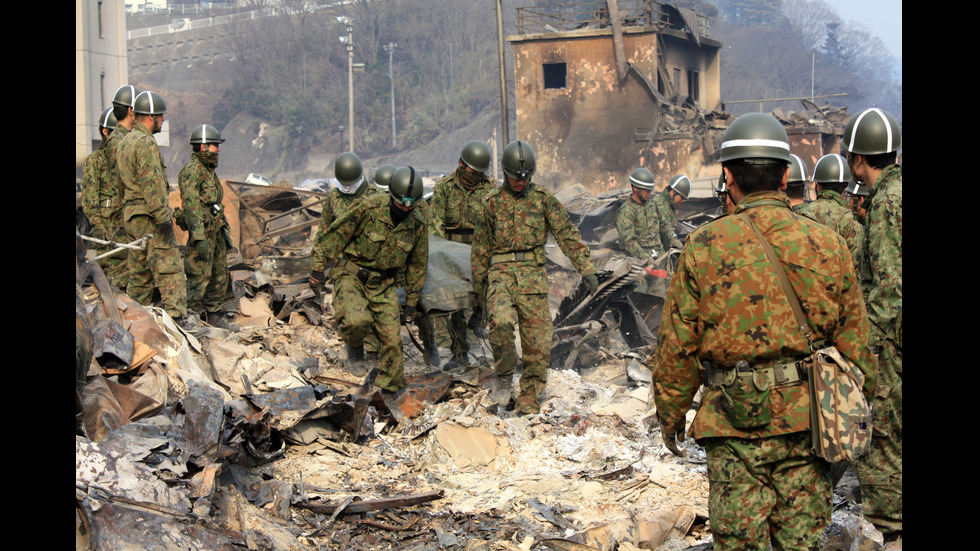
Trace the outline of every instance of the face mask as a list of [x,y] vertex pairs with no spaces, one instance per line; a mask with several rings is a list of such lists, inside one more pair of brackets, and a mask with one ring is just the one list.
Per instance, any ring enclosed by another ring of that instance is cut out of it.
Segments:
[[480,182],[485,178],[483,173],[470,172],[464,167],[458,167],[457,173],[462,184],[465,189],[470,190],[475,189]]
[[209,152],[205,151],[203,152],[195,152],[194,154],[207,168],[214,169],[218,166],[219,152]]
[[340,192],[347,195],[351,195],[355,193],[359,188],[364,180],[363,174],[357,181],[352,184],[348,185],[344,185],[338,181],[337,188]]

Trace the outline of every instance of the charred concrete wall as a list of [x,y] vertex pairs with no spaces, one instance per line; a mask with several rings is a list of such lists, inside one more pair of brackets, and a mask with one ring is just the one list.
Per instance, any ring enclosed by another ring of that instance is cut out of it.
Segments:
[[[578,182],[595,193],[622,187],[629,172],[649,157],[650,129],[657,126],[664,90],[671,90],[658,75],[660,41],[654,27],[623,28],[623,47],[626,59],[632,68],[624,80],[619,79],[611,28],[510,37],[514,50],[517,134],[533,146],[537,156],[536,182],[555,189]],[[696,88],[698,102],[716,105],[719,97],[718,44],[707,46],[673,36],[663,58],[671,76],[675,67],[682,68],[681,94]],[[671,153],[659,167],[647,166],[664,180],[687,163],[690,141],[689,136],[682,147],[670,144]],[[695,74],[697,81],[689,87],[688,72]]]

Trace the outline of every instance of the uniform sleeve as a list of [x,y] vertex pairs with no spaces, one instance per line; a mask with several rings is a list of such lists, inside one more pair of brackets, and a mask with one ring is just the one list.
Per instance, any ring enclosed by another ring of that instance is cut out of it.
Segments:
[[413,248],[408,257],[408,264],[406,270],[406,304],[415,307],[418,305],[425,282],[427,273],[428,253],[428,233],[424,229],[417,233]]
[[99,202],[101,183],[104,176],[103,165],[99,161],[97,154],[92,154],[86,160],[83,166],[83,175],[81,195],[83,211],[91,224],[94,226],[104,226],[105,222],[102,217]]
[[178,182],[182,203],[183,218],[189,232],[188,243],[193,243],[207,238],[203,220],[203,206],[201,194],[200,176],[194,169],[192,163],[196,162],[192,160],[180,173],[178,177]]
[[580,230],[572,224],[566,211],[557,198],[549,193],[545,199],[544,209],[549,230],[554,237],[561,250],[569,259],[582,276],[590,275],[596,273],[588,247],[582,242]]
[[619,212],[616,219],[616,226],[622,248],[630,256],[638,258],[645,258],[649,256],[649,252],[643,250],[638,241],[635,214],[625,205]]
[[438,182],[432,197],[429,219],[428,230],[431,235],[445,239],[444,222],[446,214],[445,213],[447,203],[446,198],[447,191],[444,182]]
[[315,234],[311,251],[312,259],[312,271],[316,272],[324,270],[328,259],[325,257],[323,240],[326,236],[329,229],[334,220],[332,204],[332,194],[329,194],[322,204],[321,216],[316,234]]
[[670,245],[676,232],[676,219],[673,211],[668,203],[670,199],[665,189],[662,193],[662,200],[657,203],[658,207],[657,212],[660,242],[660,246],[657,252],[658,257],[666,252]]
[[158,148],[146,146],[141,148],[135,158],[138,187],[143,190],[147,211],[158,225],[172,220],[173,213],[169,205],[169,186],[165,172],[161,154]]
[[473,276],[473,284],[476,295],[481,298],[486,296],[487,273],[492,246],[492,241],[495,234],[494,228],[495,222],[492,213],[490,199],[485,199],[482,205],[482,218],[475,226],[473,243],[471,249],[471,265]]
[[322,271],[328,262],[337,260],[348,244],[352,241],[357,229],[364,218],[365,208],[365,202],[362,201],[343,215],[332,222],[325,232],[320,234],[321,238],[319,243],[323,266],[314,265],[314,269],[318,268]]
[[868,224],[867,230],[866,257],[870,265],[871,285],[868,291],[867,306],[869,319],[872,325],[871,344],[877,345],[894,334],[894,325],[902,304],[902,207],[900,199],[886,195],[883,200],[873,204],[866,217]]
[[862,292],[854,270],[850,252],[842,248],[845,257],[843,264],[844,274],[840,281],[841,287],[840,312],[836,329],[830,338],[838,350],[856,364],[865,376],[863,391],[867,399],[871,401],[877,382],[878,371],[876,357],[872,354],[868,345],[870,326]]

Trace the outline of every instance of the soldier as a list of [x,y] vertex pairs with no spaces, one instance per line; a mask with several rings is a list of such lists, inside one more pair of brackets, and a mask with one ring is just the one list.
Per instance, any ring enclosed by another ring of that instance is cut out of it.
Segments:
[[562,251],[581,274],[591,294],[599,287],[589,249],[582,243],[580,232],[571,222],[565,209],[549,191],[531,182],[536,166],[534,151],[526,142],[516,140],[504,147],[501,164],[505,177],[503,185],[490,192],[483,205],[482,223],[476,227],[471,256],[475,293],[488,316],[490,345],[494,356],[498,382],[492,398],[502,407],[509,403],[513,385],[513,374],[517,364],[514,330],[515,323],[519,326],[523,371],[514,410],[520,414],[539,412],[539,395],[545,389],[553,329],[547,297],[549,287],[545,267],[545,245],[550,231]]
[[376,170],[373,180],[374,184],[378,190],[388,193],[388,189],[391,177],[397,168],[394,164],[384,164]]
[[324,272],[326,263],[323,241],[331,224],[353,209],[360,200],[371,195],[378,193],[377,189],[365,183],[362,164],[358,156],[352,152],[345,152],[338,156],[335,162],[334,169],[335,178],[338,183],[336,187],[330,191],[322,205],[321,218],[312,249],[312,271],[309,282],[314,291],[321,293],[325,290],[325,276]]
[[[404,384],[402,346],[399,324],[415,315],[426,277],[428,246],[426,221],[415,208],[422,196],[422,178],[412,167],[404,166],[395,171],[390,182],[388,195],[376,194],[366,197],[329,227],[321,242],[324,261],[334,265],[330,274],[335,286],[333,302],[339,333],[345,344],[348,367],[358,377],[366,372],[364,361],[364,338],[373,329],[379,341],[380,372],[375,382],[385,392],[397,392]],[[406,305],[400,311],[397,293],[398,275],[403,268],[405,272]]]
[[[117,123],[111,108],[103,112],[99,120],[99,131],[102,137],[99,147],[88,156],[83,166],[82,195],[82,208],[91,225],[91,236],[98,239],[112,241],[112,237],[117,237],[115,229],[119,229],[117,209],[116,220],[110,220],[105,216],[111,214],[108,207],[116,198],[116,192],[112,185],[106,157],[106,144]],[[117,283],[121,282],[124,271],[126,253],[122,251],[112,255],[101,258],[99,262],[107,277]],[[109,245],[99,244],[94,248],[99,256],[114,247]],[[111,232],[108,228],[115,228]]]
[[805,203],[806,186],[808,181],[806,165],[800,157],[791,153],[790,171],[785,193],[790,198],[790,206],[794,211],[798,211]]
[[902,530],[902,360],[901,337],[902,287],[902,169],[895,161],[902,142],[901,128],[895,118],[881,109],[863,109],[846,123],[841,143],[852,174],[857,181],[871,184],[869,194],[862,204],[867,210],[865,221],[865,252],[861,259],[859,271],[871,326],[870,347],[877,356],[880,379],[873,403],[875,414],[874,431],[870,453],[859,461],[856,469],[861,485],[864,516],[884,534],[887,541],[897,540],[900,546]]
[[178,224],[188,232],[188,248],[184,261],[186,280],[188,309],[196,316],[203,310],[209,322],[222,324],[220,313],[230,281],[227,259],[227,250],[232,246],[229,226],[224,211],[223,200],[224,190],[215,172],[218,163],[221,144],[225,141],[212,125],[203,124],[194,128],[189,139],[192,149],[192,158],[181,170],[178,181],[182,204],[181,214],[177,216]]
[[855,216],[863,225],[867,211],[863,206],[863,202],[868,195],[868,187],[855,180],[853,174],[843,195],[845,201],[849,206]]
[[841,155],[829,154],[820,158],[815,165],[813,176],[817,192],[817,199],[796,210],[798,212],[832,229],[843,237],[848,246],[853,261],[857,263],[863,254],[864,244],[864,228],[847,205],[841,195],[851,177],[846,161]]
[[[659,216],[650,198],[655,186],[654,175],[648,169],[640,167],[634,170],[630,175],[631,194],[621,207],[617,215],[615,222],[622,249],[630,256],[640,259],[648,266],[652,264],[667,251],[661,240]],[[666,291],[666,282],[664,278],[649,274],[640,280],[635,292],[662,298]]]
[[660,226],[659,231],[662,252],[666,252],[671,247],[681,248],[681,244],[676,236],[676,207],[689,197],[692,187],[692,183],[686,175],[676,175],[669,180],[667,188],[653,199],[653,206],[656,211]]
[[124,204],[122,214],[126,230],[135,239],[147,235],[152,236],[143,250],[129,249],[127,264],[128,279],[127,294],[141,304],[150,305],[155,287],[159,289],[164,309],[173,318],[186,326],[196,325],[187,315],[186,285],[180,253],[173,226],[173,211],[169,204],[169,186],[162,157],[153,135],[162,129],[166,107],[163,98],[155,92],[144,91],[134,99],[135,126],[119,145],[118,158],[119,171],[124,188]]
[[[811,454],[808,382],[796,364],[814,352],[813,342],[832,344],[859,366],[866,376],[864,391],[868,396],[875,385],[874,362],[867,349],[868,324],[859,286],[844,241],[830,229],[791,212],[784,192],[790,162],[788,137],[781,124],[768,114],[750,113],[738,117],[725,132],[720,157],[728,193],[736,204],[734,212],[701,226],[690,235],[670,283],[656,350],[650,360],[653,373],[651,397],[666,446],[675,454],[684,455],[675,442],[684,440],[687,413],[702,382],[705,387],[690,433],[706,450],[710,494],[709,511],[715,549],[796,549],[815,548],[830,517],[833,490],[826,462]],[[788,299],[752,225],[762,233],[786,268],[789,281],[807,315],[807,332],[798,326]]]
[[[430,234],[451,241],[471,245],[473,241],[474,230],[483,214],[482,206],[485,198],[496,186],[492,179],[485,174],[491,163],[491,151],[482,141],[474,140],[464,145],[459,157],[457,170],[452,174],[443,178],[436,183],[432,199],[430,225]],[[452,312],[448,317],[450,341],[452,356],[445,369],[449,369],[468,364],[469,345],[467,337],[467,328],[471,323],[466,308]],[[478,320],[483,316],[478,307],[472,311],[472,317]]]

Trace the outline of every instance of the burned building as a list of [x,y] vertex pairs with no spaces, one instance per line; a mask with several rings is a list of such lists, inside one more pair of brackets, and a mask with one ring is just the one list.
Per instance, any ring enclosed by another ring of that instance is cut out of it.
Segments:
[[621,186],[624,175],[637,166],[647,166],[663,183],[676,172],[684,171],[699,143],[699,137],[679,127],[672,121],[698,119],[720,106],[720,42],[709,38],[709,19],[690,10],[651,0],[606,1],[517,8],[517,35],[507,37],[514,50],[517,131],[520,138],[532,143],[537,154],[539,182],[557,189],[570,183],[581,183],[595,193]]

